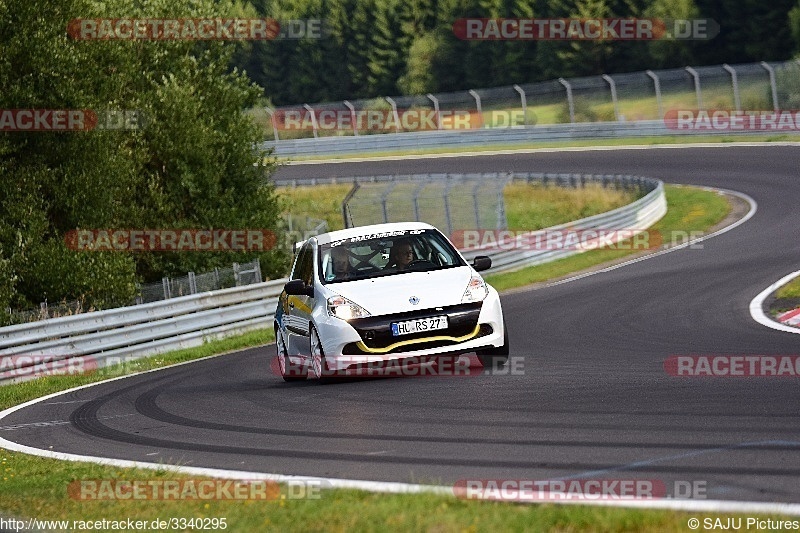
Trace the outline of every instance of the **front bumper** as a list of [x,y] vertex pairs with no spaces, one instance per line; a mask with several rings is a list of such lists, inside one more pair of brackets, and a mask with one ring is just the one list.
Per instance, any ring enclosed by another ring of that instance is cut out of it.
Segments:
[[[322,313],[314,316],[328,364],[331,370],[342,370],[359,365],[420,357],[463,354],[491,347],[501,346],[505,343],[502,310],[497,292],[490,287],[488,295],[482,302],[387,315],[352,320],[348,322]],[[391,332],[391,322],[442,315],[448,315],[448,329],[394,337]]]

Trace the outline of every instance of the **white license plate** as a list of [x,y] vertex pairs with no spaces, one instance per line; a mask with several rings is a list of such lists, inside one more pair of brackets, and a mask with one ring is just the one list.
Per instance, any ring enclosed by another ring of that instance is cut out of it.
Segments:
[[397,336],[430,331],[446,329],[448,327],[447,320],[447,316],[438,316],[393,323],[391,325],[393,336]]

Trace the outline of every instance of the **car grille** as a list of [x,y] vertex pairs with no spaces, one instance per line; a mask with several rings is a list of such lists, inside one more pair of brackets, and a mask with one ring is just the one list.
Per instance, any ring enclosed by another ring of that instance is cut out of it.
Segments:
[[[363,345],[370,349],[384,349],[393,344],[404,341],[419,339],[432,338],[429,342],[423,341],[406,345],[399,346],[385,353],[393,353],[418,350],[457,344],[454,340],[435,339],[442,336],[453,337],[465,337],[476,331],[482,302],[479,302],[446,307],[350,320],[350,324],[358,333],[362,340]],[[438,316],[446,315],[448,319],[448,329],[431,331],[399,336],[392,336],[391,323],[401,321]],[[343,349],[343,354],[350,355],[370,353],[359,347],[359,343],[350,343]],[[487,325],[482,325],[477,335],[471,338],[476,338],[491,333],[491,327]]]

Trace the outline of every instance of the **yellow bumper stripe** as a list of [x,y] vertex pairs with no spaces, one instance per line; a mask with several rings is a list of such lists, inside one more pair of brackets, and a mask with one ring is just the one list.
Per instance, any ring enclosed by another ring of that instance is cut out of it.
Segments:
[[357,344],[358,348],[367,353],[381,354],[385,354],[398,347],[403,346],[428,342],[443,341],[451,341],[459,343],[469,340],[477,336],[480,330],[480,326],[478,323],[473,331],[461,337],[445,336],[437,336],[413,339],[406,340],[397,342],[383,348],[371,348],[367,346],[361,340]]

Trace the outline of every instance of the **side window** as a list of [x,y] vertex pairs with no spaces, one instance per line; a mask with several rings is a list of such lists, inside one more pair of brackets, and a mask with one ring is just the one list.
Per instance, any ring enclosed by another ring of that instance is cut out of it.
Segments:
[[305,244],[301,249],[297,256],[291,276],[291,280],[302,279],[308,283],[311,283],[308,275],[311,267],[312,251],[310,244]]

